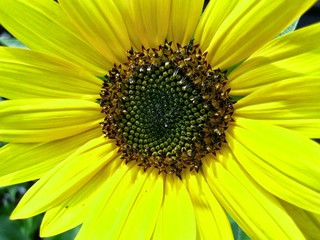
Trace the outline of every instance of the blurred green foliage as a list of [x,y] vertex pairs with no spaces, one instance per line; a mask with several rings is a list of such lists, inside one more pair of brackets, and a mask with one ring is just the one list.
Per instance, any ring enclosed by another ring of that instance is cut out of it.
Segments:
[[41,240],[39,239],[48,240],[70,240],[74,239],[78,231],[78,227],[65,233],[58,235],[54,237],[46,238],[39,238],[39,229],[43,215],[39,215],[32,218],[21,220],[10,220],[9,217],[11,213],[23,195],[32,184],[32,182],[20,184],[8,187],[4,187],[0,188],[0,240]]

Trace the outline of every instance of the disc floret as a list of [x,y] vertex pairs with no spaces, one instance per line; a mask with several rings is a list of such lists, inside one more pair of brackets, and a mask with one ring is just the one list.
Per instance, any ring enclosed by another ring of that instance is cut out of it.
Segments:
[[160,172],[173,173],[181,177],[181,171],[187,168],[198,171],[201,165],[201,159],[209,153],[213,153],[220,148],[225,139],[224,133],[231,119],[233,111],[232,101],[229,95],[229,89],[224,88],[227,80],[226,73],[218,69],[213,69],[206,63],[206,54],[202,54],[199,48],[191,42],[189,45],[183,47],[179,45],[174,51],[170,43],[163,44],[157,49],[144,49],[140,51],[128,50],[128,63],[116,66],[110,70],[102,87],[100,104],[106,116],[102,123],[103,131],[108,138],[115,139],[123,158],[126,162],[135,161],[145,169],[152,167],[158,168]]

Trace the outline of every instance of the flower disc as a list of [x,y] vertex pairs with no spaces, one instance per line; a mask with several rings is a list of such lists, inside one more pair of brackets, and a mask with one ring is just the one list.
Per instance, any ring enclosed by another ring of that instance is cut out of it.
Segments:
[[225,139],[224,132],[233,112],[232,101],[224,87],[227,79],[226,74],[218,69],[214,70],[207,64],[204,53],[191,43],[184,47],[178,46],[178,50],[174,51],[169,43],[165,43],[157,49],[144,49],[140,52],[128,51],[128,62],[124,68],[120,65],[113,68],[106,77],[101,94],[100,104],[106,116],[102,124],[104,133],[110,138],[117,140],[117,144],[126,162],[135,160],[146,169],[150,167],[156,167],[161,172],[174,173],[180,176],[181,170],[188,167],[192,170],[198,170],[201,165],[201,158],[210,153],[214,153]]

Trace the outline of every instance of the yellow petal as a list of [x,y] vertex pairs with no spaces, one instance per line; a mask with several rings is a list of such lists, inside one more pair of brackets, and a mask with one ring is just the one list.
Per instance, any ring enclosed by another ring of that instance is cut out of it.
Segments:
[[[74,204],[73,200],[78,201],[78,194],[76,193],[74,197],[71,198],[64,201],[57,206],[53,208],[46,211],[41,223],[40,230],[40,237],[44,238],[45,237],[49,237],[57,235],[67,231],[80,225],[81,225],[83,220],[88,213],[86,208],[80,204]],[[91,194],[92,191],[83,193],[83,190],[79,193],[86,194]]]
[[318,240],[320,235],[320,215],[309,212],[302,209],[294,206],[286,202],[282,201],[281,202],[282,206],[285,208],[288,213],[296,223],[299,228],[300,228],[307,240]]
[[97,0],[93,1],[81,0],[74,1],[66,0],[62,0],[58,2],[70,18],[79,31],[89,43],[93,46],[112,63],[122,63],[127,61],[126,51],[130,49],[130,40],[124,22],[114,0]]
[[103,82],[81,68],[64,60],[48,55],[30,51],[29,50],[8,48],[2,47],[0,50],[0,95],[9,99],[30,98],[73,98],[94,101],[98,98],[102,83]]
[[[217,19],[216,12],[220,10],[224,11],[224,8],[214,7],[209,10],[211,21],[200,20],[199,26],[203,26],[200,32],[196,31],[196,38],[204,32],[206,36],[203,40],[204,44],[207,48],[203,50],[208,52],[207,59],[213,68],[218,68],[225,69],[232,66],[246,58],[266,43],[275,37],[314,4],[315,0],[286,0],[284,1],[225,1],[224,7],[226,7],[227,16],[226,14],[222,22],[221,19],[219,25],[213,22]],[[212,25],[215,31],[209,30]]]
[[211,0],[206,7],[200,19],[196,28],[195,35],[194,33],[195,42],[199,43],[202,51],[205,52],[208,48],[210,44],[211,40],[218,30],[222,24],[233,11],[236,6],[238,1],[229,1]]
[[24,99],[4,101],[0,102],[0,139],[5,142],[12,142],[16,143],[29,142],[43,142],[66,138],[94,128],[100,127],[99,124],[103,118],[103,114],[100,113],[101,110],[98,104],[83,100],[59,99]]
[[226,87],[232,88],[232,95],[242,96],[246,95],[258,89],[262,86],[289,78],[294,78],[306,76],[319,76],[320,72],[320,47],[318,39],[320,39],[320,24],[315,24],[275,39],[265,45],[253,54],[244,62],[228,75],[229,82]]
[[96,193],[100,190],[103,185],[103,183],[108,181],[108,180],[118,168],[123,161],[119,156],[111,161],[104,167],[78,191],[69,198],[65,200],[57,206],[48,210],[45,214],[41,224],[40,233],[40,237],[49,237],[69,230],[79,225],[83,222],[89,212],[89,208],[91,204],[95,204],[94,200]]
[[[120,175],[116,174],[108,181],[104,185],[96,196],[96,197],[92,202],[92,208],[90,208],[90,214],[87,219],[85,219],[84,223],[76,239],[97,239],[101,240],[114,239],[119,239],[120,234],[128,216],[131,212],[132,208],[140,194],[144,184],[150,173],[150,169],[144,172],[142,168],[137,166],[131,166],[136,163],[130,162],[129,166],[124,164],[115,171],[119,171]],[[130,229],[134,233],[135,229]],[[139,222],[139,219],[135,220]]]
[[31,49],[44,52],[53,55],[61,57],[78,64],[85,69],[97,75],[105,75],[107,69],[108,69],[113,65],[84,41],[80,35],[80,33],[76,31],[62,10],[59,4],[51,0],[43,0],[39,1],[33,0],[29,1],[21,0],[0,0],[0,21],[3,26],[18,39]]
[[232,239],[233,237],[232,232],[229,221],[227,217],[225,212],[216,198],[211,191],[204,177],[202,172],[195,174],[191,173],[188,171],[182,178],[186,185],[192,201],[194,208],[198,231],[199,235],[199,239],[208,240],[212,239],[219,240]]
[[117,5],[118,10],[123,17],[123,21],[125,25],[130,41],[132,47],[137,51],[137,50],[141,50],[142,44],[135,30],[134,23],[134,17],[132,14],[132,9],[129,7],[128,0],[118,0],[114,3]]
[[163,44],[167,36],[170,18],[171,8],[171,0],[155,0],[151,1],[147,0],[120,0],[117,4],[120,10],[124,15],[125,22],[133,44],[136,48],[140,50],[142,45],[146,48],[157,48],[161,44]]
[[117,149],[114,141],[105,139],[105,136],[91,140],[54,168],[45,175],[28,190],[12,214],[11,218],[15,219],[22,218],[27,218],[45,211],[56,206],[66,199],[74,194],[82,188],[100,169],[117,156]]
[[232,127],[227,133],[227,140],[232,151],[240,163],[248,172],[260,185],[271,193],[284,200],[290,203],[309,211],[320,213],[320,167],[319,163],[320,149],[319,145],[313,141],[295,132],[279,127],[257,121],[236,117],[236,126]]
[[164,183],[166,184],[164,186],[165,190],[162,208],[158,217],[157,224],[155,230],[153,234],[153,239],[179,239],[192,240],[196,238],[196,225],[194,211],[191,199],[189,194],[185,186],[180,179],[176,176],[167,173]]
[[171,15],[169,27],[169,32],[168,39],[173,42],[173,46],[176,46],[177,42],[183,46],[188,45],[192,37],[199,19],[203,7],[204,1],[202,0],[176,0],[172,2],[171,11]]
[[242,117],[260,120],[291,129],[306,135],[307,137],[320,138],[320,106],[319,102],[320,88],[320,78],[311,76],[309,77],[293,78],[266,85],[265,87],[262,87],[238,101],[235,105],[235,115]]
[[263,189],[250,177],[236,161],[229,148],[223,146],[221,153],[217,154],[217,158],[214,158],[213,155],[209,155],[204,158],[203,171],[206,179],[212,191],[222,205],[231,216],[248,235],[253,239],[304,239],[302,234],[293,221],[274,196]]
[[11,185],[38,179],[57,165],[88,141],[101,135],[101,130],[97,128],[71,137],[51,142],[43,143],[36,143],[20,144],[10,143],[1,148],[0,149],[0,186]]
[[128,216],[125,224],[121,231],[120,239],[130,239],[143,240],[141,239],[149,240],[151,237],[155,226],[162,202],[163,196],[163,176],[158,173],[158,170],[154,169],[147,178]]

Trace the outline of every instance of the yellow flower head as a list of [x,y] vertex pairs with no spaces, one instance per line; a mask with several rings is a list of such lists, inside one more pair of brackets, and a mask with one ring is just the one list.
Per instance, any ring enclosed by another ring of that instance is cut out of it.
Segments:
[[26,193],[12,214],[12,219],[27,218],[44,212],[40,235],[44,237],[55,235],[82,224],[76,239],[233,239],[226,211],[252,239],[316,239],[320,234],[320,147],[309,138],[320,138],[320,24],[314,25],[277,38],[278,34],[314,4],[314,0],[243,1],[223,0],[211,0],[203,12],[204,0],[58,0],[0,0],[0,23],[30,49],[0,48],[0,95],[8,99],[0,103],[0,141],[8,142],[0,151],[0,185],[4,186],[39,179]]

